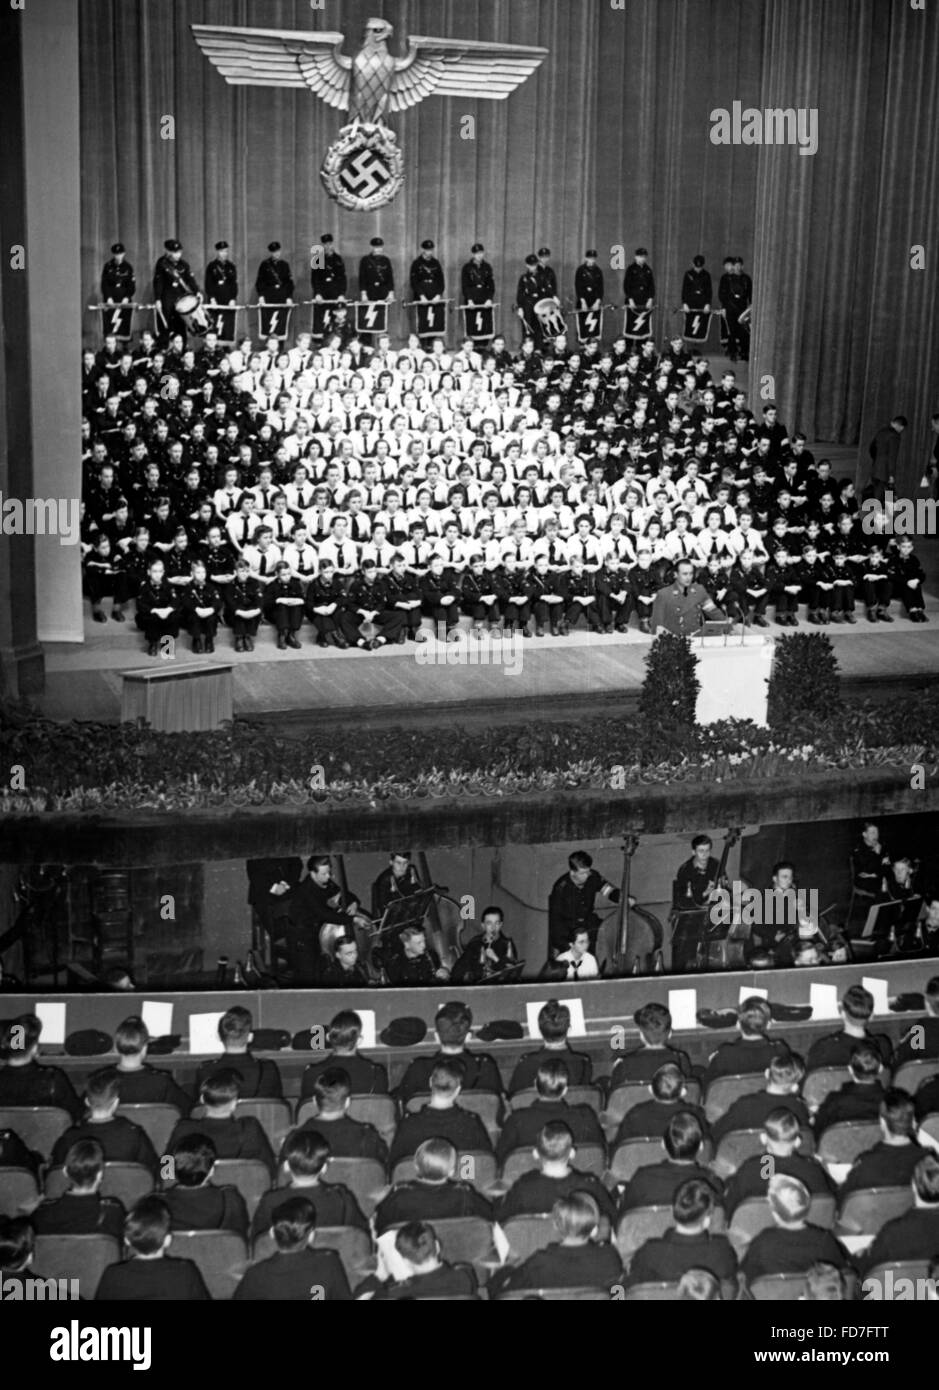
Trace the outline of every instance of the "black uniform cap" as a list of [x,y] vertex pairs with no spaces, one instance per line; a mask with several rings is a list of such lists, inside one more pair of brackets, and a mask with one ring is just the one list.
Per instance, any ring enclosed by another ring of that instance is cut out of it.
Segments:
[[484,247],[482,243],[476,242],[471,247],[471,254],[481,253],[484,251]]
[[538,256],[550,256],[551,254],[550,250],[546,246],[538,249]]
[[121,242],[116,242],[111,247],[111,251],[112,255],[117,255],[125,252],[125,247]]
[[275,253],[281,250],[281,243],[274,241],[269,243],[267,248],[270,253]]
[[322,245],[327,245],[333,243],[334,239],[332,235],[328,233],[321,235],[320,241]]
[[373,247],[384,247],[384,242],[381,237],[375,236],[370,241],[370,245]]
[[633,255],[640,256],[647,256],[649,251],[644,247],[638,247]]
[[585,253],[585,258],[597,258],[598,254],[596,249],[588,249]]
[[424,239],[420,245],[422,250],[431,250],[435,249],[435,245],[433,241],[429,239]]
[[705,257],[699,254],[694,256],[693,261],[693,265],[698,268],[704,267],[705,263]]
[[537,265],[538,261],[538,257],[533,253],[528,255],[525,259],[525,264],[528,266],[532,266]]
[[164,249],[170,252],[182,251],[182,244],[176,239],[169,239],[164,242]]
[[229,249],[229,244],[226,240],[222,240],[215,243],[214,249],[216,250]]

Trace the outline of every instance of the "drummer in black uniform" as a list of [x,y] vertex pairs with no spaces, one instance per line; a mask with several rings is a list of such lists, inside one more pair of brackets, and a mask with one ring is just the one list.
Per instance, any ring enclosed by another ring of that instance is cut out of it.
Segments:
[[154,298],[158,307],[158,316],[162,324],[161,343],[167,344],[173,336],[180,335],[186,342],[186,323],[175,310],[176,303],[182,295],[192,294],[201,297],[198,285],[188,263],[182,257],[182,245],[177,239],[169,239],[164,242],[165,252],[157,261],[153,277]]
[[537,274],[539,264],[537,255],[531,254],[525,258],[525,270],[519,280],[516,295],[517,310],[523,326],[523,337],[532,339],[537,350],[543,346],[544,339],[540,322],[535,312],[535,306],[543,296],[541,290]]

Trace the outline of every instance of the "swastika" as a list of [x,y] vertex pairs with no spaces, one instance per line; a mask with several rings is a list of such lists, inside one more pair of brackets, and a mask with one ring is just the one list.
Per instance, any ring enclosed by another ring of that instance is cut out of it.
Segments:
[[368,198],[379,192],[390,180],[390,175],[386,165],[374,151],[362,150],[345,162],[340,173],[340,182],[346,190],[357,197]]

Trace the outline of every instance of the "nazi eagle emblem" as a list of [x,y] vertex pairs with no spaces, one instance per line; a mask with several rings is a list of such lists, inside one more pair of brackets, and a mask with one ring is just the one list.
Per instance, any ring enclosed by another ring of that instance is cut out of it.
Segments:
[[432,95],[478,99],[505,100],[542,62],[548,51],[538,47],[409,36],[407,54],[399,58],[388,52],[387,42],[394,29],[386,20],[369,19],[362,48],[352,57],[342,54],[344,36],[337,32],[285,31],[195,24],[191,29],[201,50],[229,84],[306,88],[330,106],[349,113],[351,119],[328,150],[319,174],[328,195],[348,209],[369,211],[394,199],[404,180],[404,160],[393,131],[385,124],[385,115],[406,110]]

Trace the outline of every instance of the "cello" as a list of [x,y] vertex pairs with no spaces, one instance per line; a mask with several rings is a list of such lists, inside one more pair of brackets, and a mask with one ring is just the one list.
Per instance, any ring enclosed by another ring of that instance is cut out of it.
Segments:
[[[625,835],[622,849],[624,861],[620,890],[619,912],[609,916],[601,928],[597,940],[597,957],[601,975],[609,978],[639,972],[644,959],[647,970],[656,952],[662,948],[663,936],[661,924],[653,915],[631,900],[630,889],[632,860],[639,843],[639,836],[630,832]],[[642,938],[651,935],[651,947],[642,951]]]
[[[711,920],[710,912],[706,907],[704,929],[698,943],[697,956],[697,969],[711,971],[741,968],[746,964],[745,953],[750,934],[750,927],[735,921],[715,923]],[[714,889],[727,887],[726,867],[729,853],[742,837],[742,827],[730,827],[726,834],[716,876],[708,885],[708,893]]]

